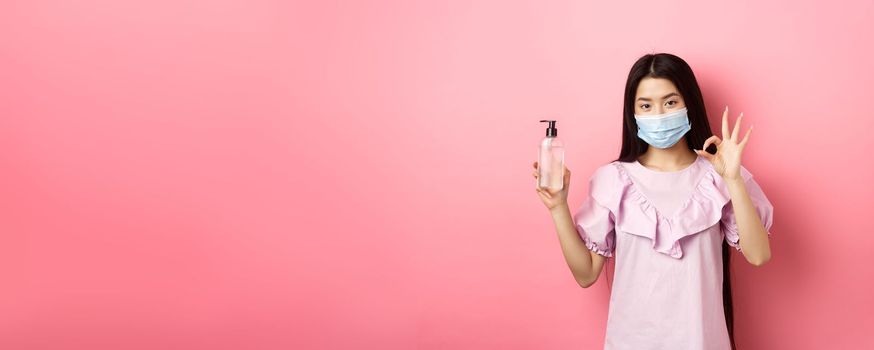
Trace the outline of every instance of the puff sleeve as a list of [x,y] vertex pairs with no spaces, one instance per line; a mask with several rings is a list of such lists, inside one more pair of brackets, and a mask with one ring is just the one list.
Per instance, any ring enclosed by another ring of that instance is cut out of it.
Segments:
[[605,179],[605,176],[610,176],[603,166],[593,174],[589,181],[589,192],[581,205],[575,213],[573,219],[577,232],[583,240],[588,249],[600,255],[607,257],[612,257],[615,247],[615,218],[613,214],[606,204],[596,199],[600,195],[610,190],[613,179]]
[[[773,223],[773,206],[758,183],[754,179],[752,174],[745,168],[741,165],[741,173],[744,179],[747,192],[760,219],[770,239],[771,233],[770,229]],[[730,200],[723,208],[722,218],[720,222],[720,226],[723,233],[728,244],[733,247],[738,251],[741,251],[739,240],[738,227],[733,206]]]

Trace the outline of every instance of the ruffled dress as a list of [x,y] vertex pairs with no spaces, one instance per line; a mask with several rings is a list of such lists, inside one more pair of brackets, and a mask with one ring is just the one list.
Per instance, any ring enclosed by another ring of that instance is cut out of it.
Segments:
[[[637,162],[612,162],[598,168],[589,179],[589,194],[573,216],[577,231],[590,250],[608,258],[615,258],[615,268],[611,293],[604,349],[610,350],[631,349],[730,349],[724,313],[722,292],[723,272],[721,247],[723,240],[740,252],[738,228],[727,186],[709,161],[699,155],[693,164],[679,171],[665,172],[649,169]],[[773,207],[749,171],[742,166],[741,173],[752,202],[769,235],[773,220]]]

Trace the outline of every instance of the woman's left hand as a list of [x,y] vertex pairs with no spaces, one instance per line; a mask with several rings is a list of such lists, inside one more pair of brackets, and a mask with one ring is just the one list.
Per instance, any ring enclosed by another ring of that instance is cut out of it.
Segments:
[[[736,120],[735,126],[729,135],[728,124],[728,108],[727,105],[722,118],[722,137],[730,136],[726,139],[721,139],[718,136],[714,135],[707,139],[700,150],[696,149],[695,152],[710,161],[717,172],[726,180],[736,180],[741,179],[740,169],[741,163],[741,154],[748,141],[752,130],[752,126],[747,130],[743,139],[739,143],[737,139],[743,114],[742,112]],[[710,154],[706,150],[710,144],[714,144],[718,147],[716,154]]]

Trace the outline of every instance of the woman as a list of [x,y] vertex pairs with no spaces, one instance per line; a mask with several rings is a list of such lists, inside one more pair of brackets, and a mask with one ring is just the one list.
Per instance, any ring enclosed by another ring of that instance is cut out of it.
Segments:
[[[685,61],[674,55],[662,53],[644,55],[632,67],[627,80],[624,98],[623,140],[619,158],[596,169],[589,179],[589,194],[574,215],[570,213],[567,198],[571,172],[565,167],[564,188],[556,193],[537,187],[537,193],[552,214],[564,256],[577,282],[586,289],[597,280],[606,261],[615,256],[614,280],[611,291],[605,343],[605,349],[735,349],[729,269],[729,246],[740,252],[749,263],[759,267],[770,260],[769,231],[773,221],[773,207],[749,171],[741,165],[741,155],[750,137],[752,127],[740,135],[741,114],[730,131],[728,123],[728,107],[723,111],[721,137],[712,134],[699,87],[691,69]],[[536,161],[534,177],[538,177]]]

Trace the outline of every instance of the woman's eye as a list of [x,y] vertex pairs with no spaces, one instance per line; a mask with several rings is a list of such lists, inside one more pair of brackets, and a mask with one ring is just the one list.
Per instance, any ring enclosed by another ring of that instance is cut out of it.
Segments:
[[642,109],[646,109],[649,108],[649,105],[647,104],[643,104],[640,106]]
[[677,101],[668,101],[667,103],[668,105],[672,105],[677,103]]

